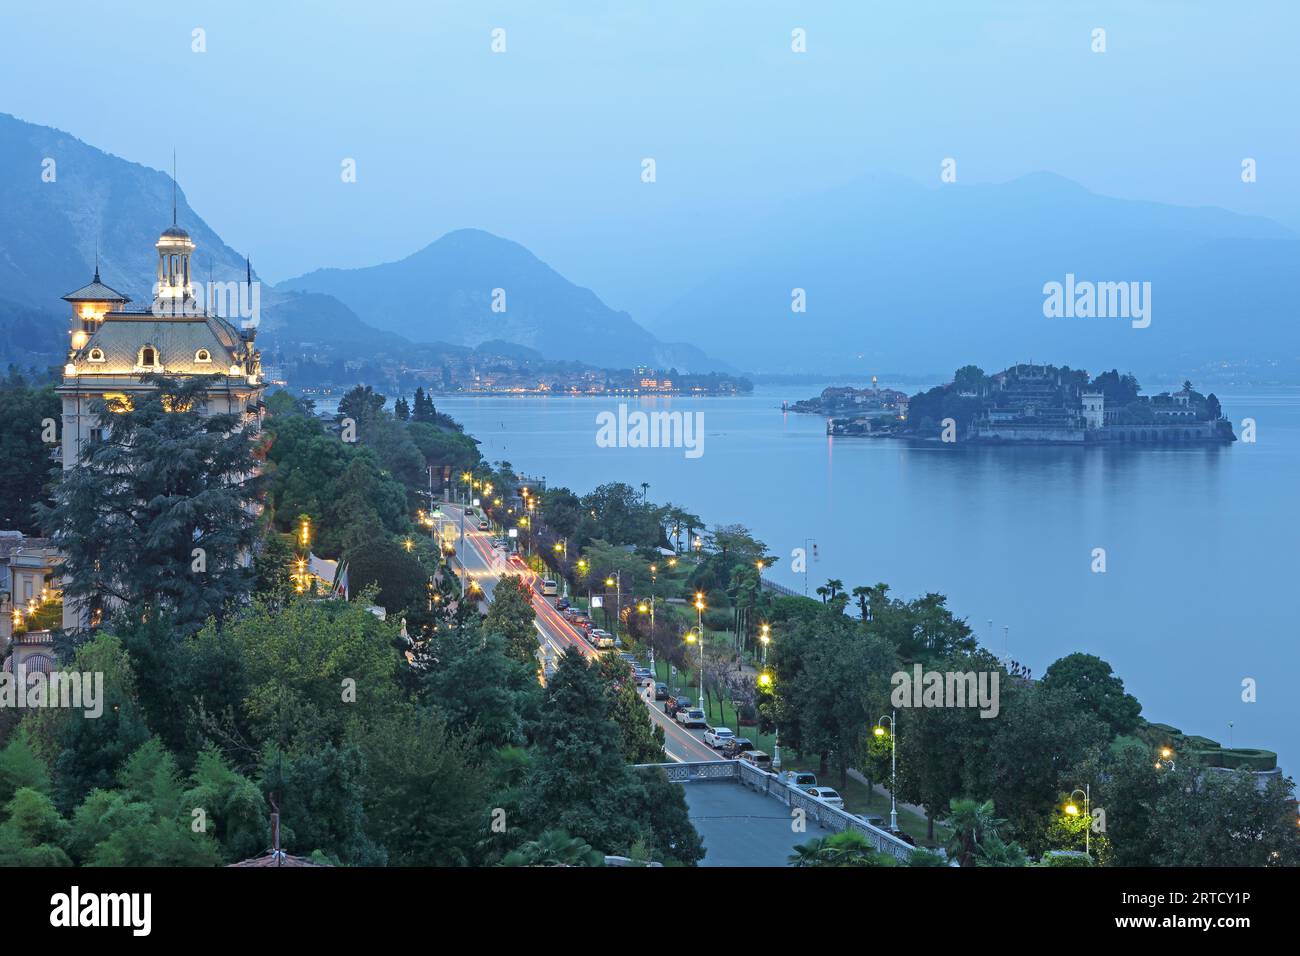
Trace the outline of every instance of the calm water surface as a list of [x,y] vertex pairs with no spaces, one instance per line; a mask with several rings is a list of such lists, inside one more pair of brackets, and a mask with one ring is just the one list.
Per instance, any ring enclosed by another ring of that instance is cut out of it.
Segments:
[[[821,386],[762,388],[746,398],[631,398],[629,409],[704,412],[704,454],[688,460],[680,449],[611,449],[596,447],[596,415],[619,404],[608,398],[524,397],[442,398],[436,403],[482,441],[483,455],[582,493],[603,482],[649,483],[651,501],[676,503],[714,523],[747,524],[783,560],[769,573],[779,582],[802,591],[805,578],[790,571],[790,552],[814,538],[820,554],[807,579],[811,590],[833,576],[851,587],[885,580],[897,597],[942,592],[991,650],[1012,655],[1039,676],[1058,656],[1081,649],[1107,659],[1143,704],[1145,717],[1207,736],[1234,744],[1276,750],[1288,772],[1300,761],[1300,643],[1297,639],[1293,553],[1300,531],[1295,489],[1300,470],[1300,393],[1220,395],[1231,420],[1257,419],[1258,443],[1209,448],[954,447],[825,435],[822,417],[782,413],[779,403],[816,394]],[[1258,702],[1241,702],[1242,679],[1257,680]],[[1107,573],[1091,572],[1093,548],[1106,549]]]

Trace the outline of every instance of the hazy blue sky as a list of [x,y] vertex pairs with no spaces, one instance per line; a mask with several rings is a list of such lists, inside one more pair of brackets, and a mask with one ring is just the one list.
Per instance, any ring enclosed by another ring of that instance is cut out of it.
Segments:
[[[921,2],[710,0],[310,3],[225,0],[217,3],[5,4],[0,16],[0,110],[65,130],[114,154],[164,170],[177,148],[181,183],[195,209],[272,281],[325,265],[353,266],[402,257],[452,228],[476,226],[522,242],[563,273],[644,320],[655,308],[693,272],[692,251],[738,234],[757,218],[876,169],[936,182],[942,158],[956,157],[960,182],[1000,181],[1038,170],[1052,170],[1107,194],[1263,213],[1300,228],[1300,130],[1295,47],[1300,7],[1296,2]],[[1258,159],[1259,183],[1243,187],[1238,170],[1245,155]],[[340,182],[342,158],[357,159],[358,183]],[[791,53],[791,29],[807,29],[808,53]],[[658,161],[658,182],[640,182],[642,157]],[[1092,28],[1107,29],[1107,53],[1090,52]],[[507,53],[492,54],[490,31],[506,29]],[[191,52],[193,28],[206,30],[207,53]]]

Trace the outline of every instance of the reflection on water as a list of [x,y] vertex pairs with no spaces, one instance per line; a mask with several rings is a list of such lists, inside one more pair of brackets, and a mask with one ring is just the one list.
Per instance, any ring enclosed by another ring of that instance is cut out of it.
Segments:
[[[817,393],[818,387],[764,389],[746,398],[454,398],[436,402],[483,442],[484,455],[582,492],[606,481],[649,482],[651,500],[678,504],[714,523],[741,522],[751,527],[781,558],[772,578],[802,592],[805,578],[789,571],[790,552],[810,537],[820,545],[808,577],[810,590],[833,576],[852,586],[885,581],[901,597],[939,590],[994,651],[1001,652],[1005,627],[1011,654],[1038,675],[1057,657],[1078,649],[1111,661],[1151,718],[1227,742],[1229,721],[1235,722],[1234,743],[1278,750],[1289,769],[1300,756],[1300,698],[1290,688],[1300,669],[1293,604],[1293,544],[1300,535],[1294,488],[1300,469],[1300,398],[1295,395],[1220,395],[1234,423],[1249,415],[1259,421],[1259,443],[1221,447],[971,447],[826,436],[822,418],[781,412],[780,402]],[[706,441],[702,458],[685,460],[680,449],[598,448],[595,415],[616,409],[620,400],[641,409],[704,411]],[[1240,702],[1241,681],[1248,676],[1258,681],[1258,703]],[[1093,549],[1105,548],[1107,572],[1091,572]]]

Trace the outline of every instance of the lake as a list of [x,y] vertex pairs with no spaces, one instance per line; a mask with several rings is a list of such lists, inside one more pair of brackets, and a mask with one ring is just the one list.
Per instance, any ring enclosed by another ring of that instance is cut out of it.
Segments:
[[[817,394],[822,386],[760,387],[747,398],[627,398],[629,410],[703,412],[704,442],[700,457],[688,458],[682,449],[598,448],[596,415],[617,410],[619,399],[563,397],[454,397],[435,400],[481,441],[485,457],[582,493],[605,481],[648,482],[651,501],[676,503],[713,524],[738,522],[746,525],[782,559],[769,576],[802,593],[805,577],[790,572],[791,552],[812,538],[819,548],[807,578],[810,592],[831,577],[852,586],[885,581],[899,598],[941,592],[991,651],[1009,654],[1040,676],[1053,659],[1082,650],[1106,659],[1143,704],[1145,717],[1235,745],[1276,750],[1285,770],[1300,760],[1300,696],[1288,683],[1300,676],[1291,551],[1300,537],[1295,488],[1300,471],[1300,391],[1219,395],[1239,437],[1243,417],[1257,419],[1258,442],[1211,447],[994,447],[927,445],[889,439],[827,437],[822,417],[781,412],[780,403]],[[1240,700],[1245,677],[1257,682],[1257,702]],[[1095,548],[1105,548],[1106,573],[1092,572]]]

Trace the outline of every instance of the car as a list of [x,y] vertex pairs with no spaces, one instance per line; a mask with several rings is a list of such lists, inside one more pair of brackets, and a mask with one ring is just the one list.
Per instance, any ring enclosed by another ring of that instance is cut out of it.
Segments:
[[690,699],[682,696],[674,697],[670,696],[665,703],[665,713],[669,716],[675,716],[679,711],[690,708]]
[[655,701],[667,701],[669,698],[669,693],[667,685],[661,682],[655,684],[654,697]]
[[843,809],[844,802],[841,796],[833,789],[828,787],[815,786],[806,789],[805,792],[817,799],[831,806]]
[[602,649],[615,647],[615,642],[614,637],[608,632],[598,628],[590,630],[590,635],[596,647]]
[[788,785],[804,790],[818,786],[815,774],[810,772],[792,771],[787,771],[781,777],[782,781]]
[[755,746],[752,741],[747,738],[734,737],[724,742],[721,748],[723,755],[729,759],[737,759],[739,755],[745,752],[754,750]]
[[688,708],[676,711],[675,719],[686,727],[707,727],[707,717],[703,710],[696,708]]
[[516,553],[512,553],[509,559],[509,563],[522,568],[526,566],[522,558]]
[[618,656],[629,664],[636,666],[639,664],[635,655],[629,652],[620,652]]
[[489,531],[491,526],[489,520],[485,517],[481,518],[478,524],[478,529],[481,531]]
[[766,771],[770,771],[771,767],[772,757],[765,752],[757,750],[749,750],[740,754],[738,759],[759,769]]
[[721,749],[724,744],[735,737],[734,733],[730,728],[724,727],[707,727],[703,736],[704,742],[715,749]]
[[654,683],[653,674],[646,668],[638,668],[633,672],[638,686],[642,687],[649,686]]
[[556,596],[558,593],[558,587],[555,579],[545,578],[542,581],[542,595],[545,597]]
[[557,599],[555,607],[562,612],[566,610],[570,607],[570,603],[568,599],[563,597]]

